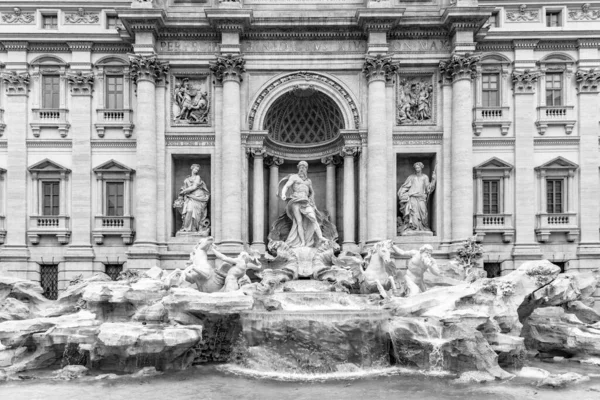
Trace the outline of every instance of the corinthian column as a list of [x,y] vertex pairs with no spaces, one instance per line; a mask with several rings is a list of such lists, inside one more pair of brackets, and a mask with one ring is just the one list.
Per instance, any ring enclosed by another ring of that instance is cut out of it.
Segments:
[[253,185],[253,201],[252,228],[253,235],[252,246],[257,250],[264,252],[265,248],[264,237],[264,210],[265,206],[264,197],[264,179],[263,170],[265,150],[264,148],[255,148],[249,149],[251,154],[254,158]]
[[221,153],[222,164],[221,169],[221,199],[222,209],[221,226],[222,244],[233,248],[241,246],[242,242],[242,169],[241,146],[240,97],[240,88],[241,76],[245,69],[245,60],[240,56],[227,55],[217,57],[217,61],[211,66],[211,70],[218,81],[222,82],[223,86],[222,144]]
[[357,251],[357,249],[355,238],[356,222],[355,224],[356,206],[355,182],[354,169],[354,157],[359,153],[359,148],[355,147],[343,147],[341,154],[344,160],[343,205],[343,250]]
[[388,164],[386,137],[387,127],[386,104],[386,82],[397,69],[397,65],[392,64],[391,57],[385,57],[380,56],[367,56],[364,65],[363,70],[368,82],[368,119],[367,174],[367,243],[374,243],[385,239],[387,235],[387,226],[389,217],[387,213],[387,197],[388,189],[387,172]]
[[164,79],[169,69],[168,63],[158,60],[157,56],[134,55],[130,57],[131,61],[131,78],[137,86],[137,102],[136,123],[137,139],[136,156],[137,160],[136,179],[137,183],[136,208],[136,236],[135,247],[149,247],[156,246],[157,240],[157,220],[156,215],[159,211],[157,201],[157,156],[156,99],[155,90],[157,81]]
[[452,241],[456,243],[464,240],[473,235],[473,190],[472,167],[472,91],[471,82],[476,72],[476,66],[481,57],[476,56],[465,56],[453,55],[450,60],[440,62],[441,74],[452,80],[452,113],[451,130],[452,134],[451,149],[452,201],[451,207],[452,227]]
[[278,195],[279,171],[279,166],[283,164],[284,160],[281,158],[272,156],[274,157],[269,157],[265,160],[265,164],[269,167],[269,200],[268,204],[269,214],[269,231],[273,224],[279,215],[279,207],[278,209],[279,201]]

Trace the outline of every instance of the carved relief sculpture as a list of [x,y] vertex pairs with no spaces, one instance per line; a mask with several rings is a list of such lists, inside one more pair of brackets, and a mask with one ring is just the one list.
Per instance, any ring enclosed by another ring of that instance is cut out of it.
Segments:
[[397,124],[415,124],[432,122],[433,93],[433,86],[431,82],[431,78],[427,79],[421,78],[406,78],[400,80],[398,89]]
[[210,194],[205,183],[199,175],[200,167],[198,164],[194,164],[190,167],[191,171],[191,175],[186,178],[179,192],[179,195],[172,206],[181,213],[183,224],[179,232],[199,233],[202,236],[207,236],[210,231],[210,221],[207,216],[208,212],[208,203]]
[[569,9],[568,14],[569,20],[576,21],[589,21],[596,20],[600,18],[600,10],[591,10],[589,2],[582,5],[581,10],[573,9]]
[[20,8],[14,8],[12,13],[3,13],[2,20],[7,23],[18,24],[29,24],[33,23],[35,18],[33,13],[26,13],[22,12]]
[[307,175],[308,165],[304,160],[298,164],[298,173],[289,175],[281,180],[280,184],[284,184],[281,193],[282,200],[287,201],[285,212],[274,223],[269,239],[273,241],[283,240],[290,248],[304,247],[317,247],[324,241],[337,239],[337,230],[326,215],[317,209],[314,200],[314,193],[312,183]]
[[506,17],[507,21],[512,22],[531,22],[539,20],[539,10],[527,11],[527,6],[523,3],[518,10],[508,10],[506,13]]
[[425,164],[418,162],[414,164],[416,174],[411,174],[400,188],[398,192],[398,196],[400,212],[398,231],[400,235],[406,235],[417,234],[425,232],[431,232],[429,227],[427,203],[430,195],[435,189],[437,177],[435,168],[430,182],[428,176],[422,172]]
[[79,8],[76,13],[65,14],[65,23],[78,24],[82,23],[86,24],[99,23],[99,15],[92,13],[86,13],[83,8]]
[[210,101],[208,93],[206,89],[207,79],[182,78],[180,79],[176,78],[173,90],[173,122],[177,124],[209,124]]
[[6,92],[9,94],[23,94],[27,93],[28,88],[30,81],[30,76],[28,72],[18,73],[15,70],[10,72],[1,74],[2,79],[6,86]]

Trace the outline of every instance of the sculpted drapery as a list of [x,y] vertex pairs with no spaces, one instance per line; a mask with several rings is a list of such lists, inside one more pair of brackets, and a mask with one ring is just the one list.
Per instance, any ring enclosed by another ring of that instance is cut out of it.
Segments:
[[409,176],[400,188],[398,192],[398,196],[401,219],[400,233],[405,234],[416,231],[420,231],[429,232],[428,209],[427,204],[430,194],[434,191],[436,183],[436,172],[434,172],[430,183],[428,176],[422,173],[424,165],[420,162],[416,162],[414,166],[416,173]]

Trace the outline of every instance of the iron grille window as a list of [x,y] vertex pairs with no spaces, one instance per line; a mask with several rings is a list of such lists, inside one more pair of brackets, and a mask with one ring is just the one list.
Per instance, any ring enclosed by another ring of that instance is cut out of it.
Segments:
[[484,107],[499,107],[499,78],[498,74],[482,74],[482,98]]
[[123,109],[123,87],[124,89],[123,81],[124,83],[123,76],[107,76],[106,81],[106,107],[109,109]]
[[40,284],[43,290],[43,295],[47,298],[51,300],[56,300],[58,297],[58,264],[51,264],[47,265],[40,265]]
[[493,278],[500,277],[501,275],[501,263],[490,263],[486,262],[485,264],[484,262],[484,269],[487,275],[487,278]]
[[555,261],[551,262],[560,268],[560,273],[564,273],[565,271],[566,266],[567,262],[563,261],[559,262]]
[[60,211],[59,200],[59,188],[60,182],[56,181],[51,181],[49,182],[42,182],[42,190],[43,200],[42,215],[47,216],[55,216],[59,215]]
[[107,216],[124,216],[124,182],[106,182],[106,208]]
[[545,83],[546,91],[546,105],[551,106],[558,106],[562,105],[562,73],[547,73],[546,76],[546,85]]
[[56,14],[52,14],[54,15],[43,15],[42,18],[43,29],[58,29],[58,18]]
[[499,180],[483,180],[483,214],[499,214]]
[[559,11],[547,11],[546,14],[546,21],[547,27],[560,27],[561,25],[561,12]]
[[123,270],[123,266],[120,264],[105,264],[105,273],[114,281],[116,281]]
[[44,75],[42,78],[42,107],[48,109],[56,109],[60,107],[60,77],[56,75]]
[[119,24],[119,18],[115,15],[108,15],[106,18],[106,28],[109,29],[116,29]]
[[549,179],[546,181],[547,185],[547,213],[563,213],[563,191],[564,193],[563,185],[564,181],[561,179]]

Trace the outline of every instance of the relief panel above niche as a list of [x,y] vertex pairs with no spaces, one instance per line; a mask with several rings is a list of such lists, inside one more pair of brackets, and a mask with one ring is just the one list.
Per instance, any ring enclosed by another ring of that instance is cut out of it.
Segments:
[[432,73],[424,74],[399,75],[397,81],[396,120],[397,126],[418,125],[435,125],[436,98],[437,92],[434,83]]
[[210,82],[208,74],[201,75],[197,74],[193,75],[179,74],[175,73],[172,77],[171,88],[171,126],[195,126],[199,125],[207,126],[211,126],[211,107],[212,103],[210,87]]

